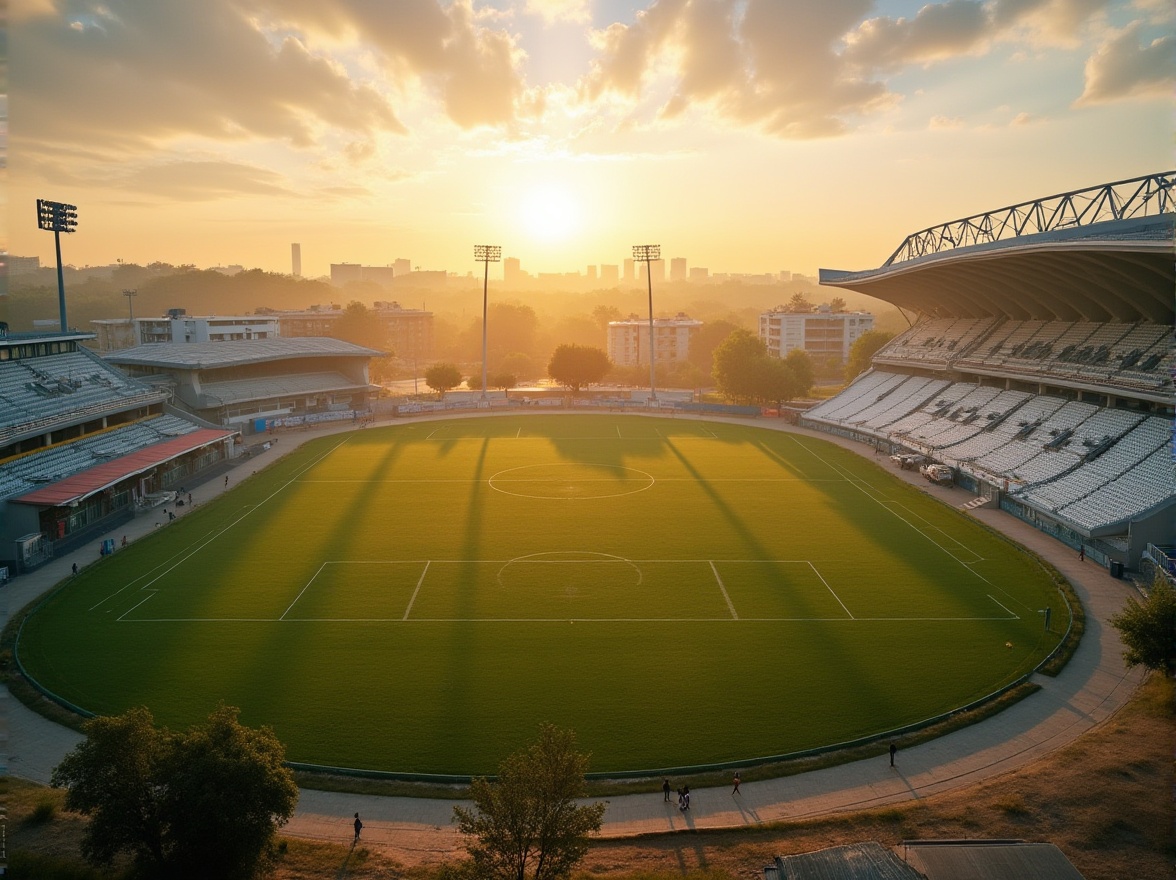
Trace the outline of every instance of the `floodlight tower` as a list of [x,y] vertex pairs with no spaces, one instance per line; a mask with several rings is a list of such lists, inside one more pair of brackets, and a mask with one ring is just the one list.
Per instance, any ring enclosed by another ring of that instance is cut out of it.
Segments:
[[634,262],[642,262],[646,264],[646,270],[648,286],[649,322],[649,350],[650,372],[650,399],[653,404],[657,401],[655,386],[655,339],[654,320],[652,300],[652,279],[651,262],[660,260],[660,245],[637,245],[632,248]]
[[60,241],[60,234],[74,232],[77,225],[77,206],[41,199],[37,199],[38,226],[41,230],[54,231],[57,266],[59,297],[60,328],[63,333],[68,330]]
[[498,262],[501,258],[501,247],[492,245],[476,245],[474,249],[475,260],[484,263],[483,331],[482,348],[482,374],[481,401],[487,401],[486,389],[488,380],[487,371],[487,341],[488,273],[488,262]]

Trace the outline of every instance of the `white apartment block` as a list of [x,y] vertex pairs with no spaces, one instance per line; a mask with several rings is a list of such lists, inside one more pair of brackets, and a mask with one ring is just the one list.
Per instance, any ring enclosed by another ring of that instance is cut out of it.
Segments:
[[781,307],[760,315],[759,335],[771,356],[784,357],[794,350],[803,350],[815,358],[835,358],[844,363],[848,358],[849,350],[855,339],[873,328],[874,316],[868,312],[833,312],[826,303],[805,314],[788,312]]
[[[623,366],[631,366],[649,363],[649,321],[632,314],[627,320],[610,322],[608,328],[608,354],[613,363]],[[682,312],[672,318],[655,318],[653,331],[656,363],[673,363],[683,361],[688,357],[691,340],[703,323],[690,318]]]
[[102,319],[91,321],[96,333],[95,347],[100,351],[113,351],[156,342],[177,343],[213,342],[275,338],[281,336],[278,318],[274,316],[188,316],[178,309],[168,311],[168,315],[156,318],[116,319]]

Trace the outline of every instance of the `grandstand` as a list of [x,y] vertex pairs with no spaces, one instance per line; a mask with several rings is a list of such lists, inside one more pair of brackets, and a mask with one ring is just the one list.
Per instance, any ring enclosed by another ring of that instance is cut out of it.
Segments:
[[821,269],[821,283],[872,295],[899,307],[912,325],[874,355],[871,368],[840,394],[804,412],[801,424],[897,452],[915,452],[956,469],[956,483],[1106,564],[1138,568],[1142,560],[1176,544],[1176,470],[1173,453],[1173,376],[1176,371],[1173,298],[1176,207],[1171,190],[1176,172],[1166,172],[1039,199],[950,222],[911,234],[880,269],[854,272]]
[[235,433],[184,416],[169,407],[167,392],[126,377],[81,345],[92,333],[12,334],[0,331],[0,565],[15,573],[32,568],[124,522],[153,495],[195,480],[235,453]]

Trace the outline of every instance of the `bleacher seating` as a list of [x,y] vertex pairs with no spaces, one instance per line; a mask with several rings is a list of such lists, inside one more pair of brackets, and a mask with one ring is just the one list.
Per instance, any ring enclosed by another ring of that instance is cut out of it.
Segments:
[[107,459],[132,453],[155,443],[199,430],[198,424],[174,416],[162,415],[85,437],[72,442],[41,450],[7,461],[0,469],[0,499],[24,493],[46,484],[83,471]]

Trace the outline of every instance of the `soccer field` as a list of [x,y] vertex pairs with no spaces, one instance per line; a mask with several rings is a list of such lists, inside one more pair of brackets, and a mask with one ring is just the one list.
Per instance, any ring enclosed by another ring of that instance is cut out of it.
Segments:
[[[1064,606],[1045,572],[1028,556],[866,460],[817,439],[744,425],[642,416],[529,414],[400,424],[314,440],[205,506],[83,572],[27,620],[18,650],[23,665],[45,688],[90,711],[111,714],[143,703],[170,727],[194,723],[222,701],[240,707],[244,723],[273,725],[292,761],[388,771],[465,774],[493,772],[500,759],[532,738],[541,720],[575,729],[597,772],[680,767],[779,755],[892,730],[976,700],[1030,670],[1055,646],[1066,626]],[[1039,610],[1052,605],[1054,634],[1045,632]]]

